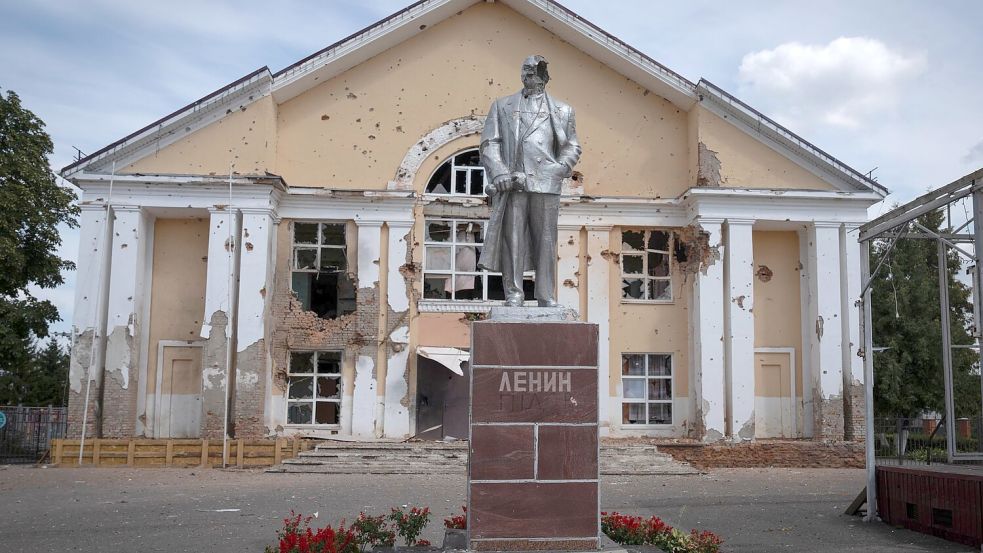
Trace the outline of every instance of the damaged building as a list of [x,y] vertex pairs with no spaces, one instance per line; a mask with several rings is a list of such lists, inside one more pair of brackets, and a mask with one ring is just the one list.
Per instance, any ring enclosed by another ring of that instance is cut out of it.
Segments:
[[501,275],[477,270],[488,208],[477,150],[485,113],[493,99],[518,90],[520,62],[532,52],[550,60],[550,93],[576,107],[583,158],[564,186],[559,220],[558,299],[600,328],[600,417],[604,436],[691,437],[708,441],[765,438],[862,439],[862,385],[855,299],[860,295],[858,227],[887,190],[707,81],[690,82],[551,0],[423,0],[276,73],[264,67],[65,168],[61,174],[82,189],[81,233],[70,379],[70,433],[92,437],[202,438],[342,435],[360,439],[466,437],[469,324],[503,300]]

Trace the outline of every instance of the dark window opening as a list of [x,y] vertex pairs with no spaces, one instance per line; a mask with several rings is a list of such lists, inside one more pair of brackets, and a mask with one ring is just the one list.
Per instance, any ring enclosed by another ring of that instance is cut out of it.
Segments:
[[354,312],[356,308],[357,293],[353,283],[346,273],[336,272],[328,273],[293,273],[292,288],[303,309],[312,311],[322,318],[336,318]]
[[918,508],[917,504],[910,503],[906,503],[906,515],[908,519],[914,520],[918,520]]
[[293,224],[292,290],[304,309],[312,311],[322,318],[336,318],[355,311],[357,291],[347,271],[346,225],[342,223],[322,223],[298,222]]
[[932,508],[932,522],[934,526],[940,526],[946,528],[951,528],[953,525],[953,511],[950,509],[946,509]]

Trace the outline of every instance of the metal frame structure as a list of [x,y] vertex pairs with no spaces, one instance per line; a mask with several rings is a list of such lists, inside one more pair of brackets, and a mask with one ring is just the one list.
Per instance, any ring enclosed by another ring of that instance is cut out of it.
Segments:
[[[871,288],[874,279],[890,256],[899,239],[924,239],[935,240],[938,246],[939,288],[942,340],[941,348],[944,374],[946,447],[948,462],[983,460],[983,453],[956,452],[956,436],[952,362],[952,352],[953,346],[950,333],[949,320],[950,307],[948,293],[947,249],[950,248],[967,258],[973,266],[971,282],[976,344],[970,347],[979,350],[983,337],[980,305],[983,294],[983,270],[980,270],[983,251],[983,167],[943,187],[925,194],[860,227],[858,240],[861,246],[861,266],[862,288],[858,304],[860,311],[860,333],[863,345],[861,353],[864,365],[867,486],[867,521],[876,519],[876,473],[873,392],[874,387]],[[916,218],[942,208],[947,209],[947,218],[950,224],[948,232],[935,232],[918,223]],[[971,199],[972,211],[960,225],[954,228],[951,210],[952,205],[967,198]],[[876,239],[885,239],[889,241],[884,253],[872,272],[870,265],[871,242]],[[964,232],[971,224],[973,229],[972,233]],[[966,246],[973,246],[968,252]]]

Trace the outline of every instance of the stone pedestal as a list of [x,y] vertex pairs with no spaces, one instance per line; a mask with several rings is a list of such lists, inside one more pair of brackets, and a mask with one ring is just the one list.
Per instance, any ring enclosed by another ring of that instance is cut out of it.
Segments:
[[472,323],[470,445],[468,476],[468,542],[473,551],[533,550],[590,550],[598,548],[599,523],[598,460],[598,325],[573,321],[564,314],[516,318],[500,310],[489,320]]

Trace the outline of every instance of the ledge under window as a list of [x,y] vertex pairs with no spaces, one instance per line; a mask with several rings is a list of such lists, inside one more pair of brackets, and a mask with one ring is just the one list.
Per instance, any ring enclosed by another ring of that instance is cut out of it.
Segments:
[[[492,307],[503,306],[503,301],[499,300],[491,301],[470,301],[466,300],[452,301],[430,300],[419,300],[417,306],[418,313],[488,313]],[[536,301],[528,301],[523,305],[529,307],[534,307],[538,305]]]

